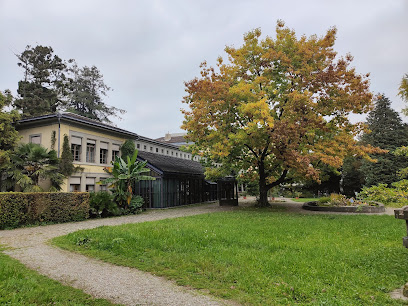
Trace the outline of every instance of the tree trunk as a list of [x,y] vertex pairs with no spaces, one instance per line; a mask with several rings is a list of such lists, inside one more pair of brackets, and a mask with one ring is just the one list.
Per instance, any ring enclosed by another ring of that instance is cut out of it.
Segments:
[[263,161],[262,161],[258,163],[259,171],[259,194],[260,192],[259,200],[257,204],[258,207],[266,207],[270,206],[267,195],[268,191],[268,187],[266,185],[266,177],[264,169]]
[[258,207],[266,207],[270,206],[269,202],[268,201],[268,197],[267,192],[268,194],[268,190],[265,185],[264,183],[262,187],[260,183],[259,190],[260,194],[258,203],[257,204]]

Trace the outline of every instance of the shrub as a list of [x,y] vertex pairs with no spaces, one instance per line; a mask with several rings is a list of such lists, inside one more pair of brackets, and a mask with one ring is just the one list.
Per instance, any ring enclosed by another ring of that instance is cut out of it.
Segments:
[[401,180],[403,181],[396,182],[392,184],[392,188],[388,188],[386,184],[379,184],[375,186],[369,187],[364,187],[359,194],[360,198],[365,200],[381,202],[386,206],[397,207],[402,207],[408,204],[408,180]]
[[143,203],[144,205],[144,200],[141,196],[137,195],[135,196],[133,196],[131,201],[129,205],[129,209],[128,209],[130,214],[136,214],[142,211]]
[[322,197],[317,200],[320,204],[324,204],[330,202],[331,198],[329,197]]
[[84,220],[89,217],[89,193],[43,193],[28,193],[10,192],[8,193],[0,193],[0,229],[9,228],[13,228],[25,225],[51,222],[55,223]]
[[330,195],[330,204],[334,206],[343,206],[350,205],[350,202],[345,195],[340,194],[336,194],[334,193]]
[[106,191],[100,191],[102,192],[90,193],[89,206],[90,204],[90,216],[94,218],[102,217],[106,217],[120,215],[120,210],[117,205],[114,201],[114,198],[112,194]]

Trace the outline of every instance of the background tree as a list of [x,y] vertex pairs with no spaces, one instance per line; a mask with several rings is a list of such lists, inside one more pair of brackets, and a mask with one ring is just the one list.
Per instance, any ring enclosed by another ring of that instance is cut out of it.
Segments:
[[390,151],[384,154],[374,154],[370,156],[378,161],[375,163],[363,162],[361,170],[365,177],[365,185],[368,186],[376,185],[380,183],[387,184],[391,184],[399,179],[397,173],[399,170],[408,166],[408,159],[403,156],[396,156],[392,153],[398,148],[408,143],[408,133],[407,126],[402,121],[398,113],[392,109],[390,100],[383,95],[377,95],[374,109],[369,114],[367,118],[367,124],[372,133],[367,133],[362,136],[362,142],[383,149]]
[[362,162],[363,162],[362,158],[358,157],[349,156],[344,159],[343,165],[341,171],[341,183],[342,193],[348,197],[355,197],[356,193],[360,192],[365,182],[364,174],[361,170]]
[[13,98],[10,91],[6,90],[4,93],[0,91],[0,136],[1,134],[0,141],[0,152],[10,150],[14,148],[18,141],[20,137],[17,131],[15,130],[14,125],[15,122],[20,119],[20,116],[16,110],[6,110],[11,106]]
[[33,192],[44,191],[39,184],[41,179],[50,179],[52,188],[48,191],[53,191],[60,190],[60,186],[62,183],[64,175],[58,172],[58,167],[59,160],[55,151],[53,150],[49,151],[45,148],[38,144],[28,143],[26,144],[20,144],[11,155],[11,165],[8,171],[8,177],[11,182],[19,187],[24,192]]
[[16,145],[20,137],[18,133],[14,127],[14,123],[21,117],[16,110],[6,110],[11,106],[13,97],[8,89],[4,93],[0,91],[0,153],[0,192],[6,188],[3,183],[5,179],[5,175],[4,171],[8,168],[10,160],[9,155],[11,151]]
[[256,173],[255,178],[259,184],[260,195],[259,206],[267,205],[267,190],[284,182],[289,178],[298,179],[310,178],[319,181],[319,164],[325,164],[337,169],[342,165],[343,158],[349,153],[369,158],[368,153],[376,150],[370,146],[360,146],[354,137],[363,131],[363,124],[352,124],[347,117],[351,113],[364,113],[369,111],[372,103],[372,96],[369,90],[368,75],[364,76],[357,74],[354,69],[349,67],[352,60],[350,55],[338,58],[334,48],[336,29],[330,29],[322,39],[314,35],[308,38],[303,36],[298,39],[293,31],[285,27],[283,22],[278,21],[275,39],[268,37],[260,41],[261,32],[258,28],[244,35],[244,44],[241,48],[225,47],[229,63],[224,63],[222,58],[218,59],[218,69],[209,68],[203,63],[200,77],[185,83],[187,95],[183,100],[190,108],[184,111],[185,119],[183,127],[188,133],[188,140],[194,142],[192,149],[194,154],[199,154],[214,162],[229,166],[236,170],[253,168]]
[[27,46],[25,50],[21,54],[16,55],[19,61],[18,66],[24,69],[24,78],[19,82],[17,91],[19,96],[14,102],[15,107],[23,112],[24,117],[41,115],[55,112],[63,107],[65,103],[64,99],[67,82],[66,73],[67,64],[53,52],[53,48],[39,45],[35,47]]
[[117,112],[122,114],[126,111],[115,107],[109,106],[103,101],[107,94],[111,89],[104,83],[103,76],[96,66],[80,68],[74,63],[70,69],[72,76],[70,90],[71,92],[69,96],[68,110],[81,115],[98,121],[110,123],[109,116],[117,116]]
[[136,150],[135,144],[133,140],[129,139],[127,139],[122,145],[120,149],[121,151],[121,156],[123,160],[127,160],[127,157],[131,158],[134,154]]

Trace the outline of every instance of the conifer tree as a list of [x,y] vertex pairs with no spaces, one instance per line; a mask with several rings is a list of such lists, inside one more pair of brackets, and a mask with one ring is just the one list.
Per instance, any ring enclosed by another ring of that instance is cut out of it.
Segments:
[[128,155],[130,158],[134,155],[135,151],[136,150],[134,141],[130,139],[127,139],[122,145],[120,149],[121,151],[121,156],[124,161],[126,161]]
[[378,95],[376,98],[375,108],[369,114],[367,118],[367,123],[371,133],[364,134],[362,138],[363,143],[384,149],[390,152],[383,154],[375,154],[371,156],[377,160],[377,163],[363,162],[361,170],[365,178],[365,186],[371,186],[380,183],[391,184],[399,179],[397,173],[399,170],[408,166],[408,158],[401,156],[396,156],[392,154],[397,148],[407,144],[408,140],[408,133],[407,126],[402,121],[398,113],[392,109],[390,100],[383,95]]
[[66,177],[70,177],[73,173],[84,170],[83,169],[83,168],[76,166],[73,165],[73,156],[70,149],[69,140],[68,136],[65,133],[63,140],[63,144],[61,156],[59,166],[59,172],[65,176]]

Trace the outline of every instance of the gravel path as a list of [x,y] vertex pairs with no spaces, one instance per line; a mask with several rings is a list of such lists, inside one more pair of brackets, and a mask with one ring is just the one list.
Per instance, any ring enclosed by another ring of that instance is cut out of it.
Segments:
[[[203,205],[171,209],[153,210],[137,215],[105,219],[96,219],[73,223],[68,223],[11,230],[0,231],[0,243],[9,247],[5,253],[18,260],[30,268],[60,282],[82,290],[98,298],[104,298],[116,303],[128,305],[219,305],[234,304],[233,302],[225,301],[204,295],[195,290],[178,286],[173,282],[136,269],[117,266],[84,256],[52,247],[47,243],[50,239],[82,229],[89,229],[104,225],[108,226],[129,223],[135,223],[202,214],[237,209],[236,207],[221,207],[216,204]],[[322,212],[305,211],[300,208],[302,204],[289,201],[285,203],[274,203],[273,206],[284,206],[286,210],[294,213],[317,214]],[[253,201],[253,198],[240,202],[240,206],[244,206]],[[385,213],[394,214],[391,210]]]
[[178,286],[173,282],[136,269],[117,266],[81,255],[59,249],[48,245],[47,241],[55,237],[63,235],[82,229],[89,229],[104,225],[115,225],[150,221],[209,213],[235,209],[231,207],[221,207],[215,204],[204,205],[172,209],[154,210],[138,215],[104,219],[96,219],[73,223],[68,223],[11,230],[0,231],[0,243],[11,248],[3,252],[17,259],[28,267],[62,283],[78,288],[95,297],[107,299],[113,302],[128,305],[223,305],[231,303],[201,294],[194,290]]

